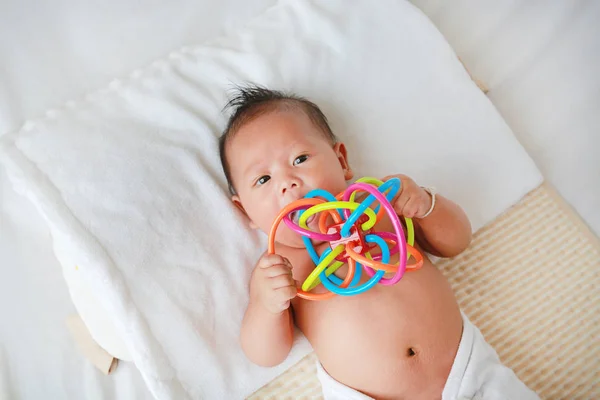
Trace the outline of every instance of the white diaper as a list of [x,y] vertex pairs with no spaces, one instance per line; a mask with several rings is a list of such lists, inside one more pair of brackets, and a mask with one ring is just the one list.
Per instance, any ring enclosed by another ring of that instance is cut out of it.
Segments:
[[[442,400],[486,400],[490,399],[497,400],[539,400],[538,396],[519,380],[511,369],[501,364],[496,352],[484,339],[479,329],[470,322],[463,313],[463,332],[458,351],[442,394]],[[319,362],[317,362],[317,374],[322,386],[323,393],[325,400],[372,400],[372,398],[344,385],[333,378],[325,371]]]

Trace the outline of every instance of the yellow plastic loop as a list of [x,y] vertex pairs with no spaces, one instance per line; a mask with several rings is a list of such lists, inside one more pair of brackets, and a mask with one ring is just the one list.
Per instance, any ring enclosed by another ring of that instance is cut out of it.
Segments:
[[[414,245],[415,235],[413,222],[411,218],[404,218],[406,223],[407,235],[407,244],[414,247]],[[409,258],[410,254],[407,253],[407,259]]]
[[[308,218],[317,213],[329,210],[336,209],[347,209],[354,210],[360,206],[360,203],[339,201],[329,202],[316,205],[311,207],[304,212],[300,218],[298,222],[301,227],[305,229],[308,229],[306,222]],[[371,229],[377,221],[377,217],[375,213],[372,209],[368,208],[365,210],[365,214],[370,218],[360,226],[364,230]]]
[[318,278],[321,272],[325,270],[337,256],[339,256],[345,249],[344,245],[340,244],[329,253],[319,264],[311,273],[302,284],[302,290],[308,291]]
[[[341,267],[346,264],[345,263],[340,261],[336,261],[330,266],[325,270],[326,276],[329,276],[334,273]],[[313,281],[308,290],[308,291],[312,290],[316,287],[321,283],[319,276],[317,276],[317,278]]]

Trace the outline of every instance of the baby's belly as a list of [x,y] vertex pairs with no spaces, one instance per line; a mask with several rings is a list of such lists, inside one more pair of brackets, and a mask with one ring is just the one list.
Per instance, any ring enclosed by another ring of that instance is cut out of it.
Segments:
[[335,379],[344,384],[378,399],[430,399],[441,398],[441,394],[458,348],[462,331],[462,317],[450,286],[441,273],[427,261],[421,270],[407,273],[396,286],[378,286],[363,294],[351,297],[341,297],[319,302],[312,302],[298,299],[294,299],[295,319],[296,323],[312,344],[325,370]]

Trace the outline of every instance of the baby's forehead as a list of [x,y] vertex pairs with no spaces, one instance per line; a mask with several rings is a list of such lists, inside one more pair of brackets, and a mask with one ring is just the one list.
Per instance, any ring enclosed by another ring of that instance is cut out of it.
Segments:
[[292,141],[310,140],[314,136],[321,138],[325,138],[325,136],[315,124],[311,120],[307,113],[298,107],[294,109],[276,109],[263,113],[245,121],[236,128],[229,141],[229,147],[250,146],[263,142],[267,142],[273,146],[285,144]]
[[253,112],[250,112],[239,120],[235,128],[234,132],[238,133],[246,127],[250,125],[257,124],[266,121],[276,119],[279,121],[283,120],[294,121],[302,120],[306,122],[310,122],[310,117],[304,108],[298,104],[288,104],[282,103],[269,106],[265,106]]

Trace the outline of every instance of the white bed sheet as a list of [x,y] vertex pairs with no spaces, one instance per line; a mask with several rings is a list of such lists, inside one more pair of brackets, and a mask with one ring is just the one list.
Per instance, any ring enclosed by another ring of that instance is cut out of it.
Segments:
[[[16,129],[25,121],[94,89],[105,86],[111,80],[166,54],[184,44],[196,44],[225,33],[272,5],[275,0],[225,1],[195,0],[159,1],[113,0],[92,3],[67,0],[9,0],[0,2],[0,135]],[[151,397],[139,373],[131,363],[121,363],[113,375],[104,376],[82,357],[66,328],[65,318],[75,312],[58,262],[53,253],[49,230],[33,205],[14,192],[4,170],[0,168],[0,317],[0,399],[143,399]]]
[[52,251],[48,228],[35,208],[10,188],[5,172],[0,170],[0,256],[3,276],[0,280],[0,376],[0,399],[143,399],[151,397],[137,369],[130,363],[121,363],[113,375],[105,376],[81,356],[66,327],[65,320],[68,315],[75,313],[60,267]]
[[490,88],[488,95],[545,177],[576,210],[596,234],[600,237],[600,160],[597,153],[600,145],[600,1],[534,1],[410,0],[424,11],[440,30],[472,73]]

